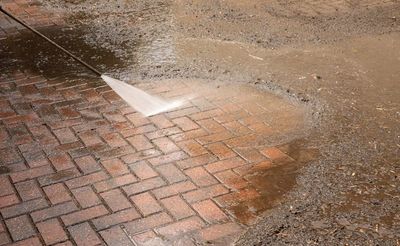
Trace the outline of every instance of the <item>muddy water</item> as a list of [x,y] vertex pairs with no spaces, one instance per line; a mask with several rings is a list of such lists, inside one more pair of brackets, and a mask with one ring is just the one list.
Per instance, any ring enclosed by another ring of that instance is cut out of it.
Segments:
[[[0,41],[0,53],[9,59],[0,59],[1,74],[12,74],[16,71],[25,72],[32,75],[35,74],[51,78],[68,75],[74,77],[88,76],[93,77],[94,75],[84,67],[42,39],[31,32],[23,30],[22,34],[11,36],[6,39]],[[94,46],[89,46],[84,40],[85,31],[81,29],[65,28],[47,28],[38,30],[71,52],[90,64],[94,64],[100,71],[108,72],[112,72],[124,64],[121,60],[117,59],[112,52],[103,48]]]

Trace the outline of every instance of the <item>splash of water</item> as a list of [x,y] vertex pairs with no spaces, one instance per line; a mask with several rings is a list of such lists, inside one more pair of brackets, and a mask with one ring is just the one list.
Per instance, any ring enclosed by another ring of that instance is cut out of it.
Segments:
[[133,108],[147,117],[171,110],[184,104],[184,100],[170,101],[166,101],[158,97],[149,94],[137,88],[122,81],[107,76],[103,74],[101,77],[115,92]]

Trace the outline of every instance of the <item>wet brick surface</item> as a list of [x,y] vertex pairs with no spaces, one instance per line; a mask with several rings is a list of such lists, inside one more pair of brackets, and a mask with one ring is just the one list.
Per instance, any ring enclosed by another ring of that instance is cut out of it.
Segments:
[[[110,89],[99,88],[85,89],[63,87],[61,82],[55,86],[47,78],[30,77],[26,74],[20,73],[11,78],[1,80],[2,84],[13,85],[14,90],[1,95],[1,101],[4,106],[1,118],[1,163],[11,171],[0,176],[0,211],[3,219],[0,243],[23,242],[27,245],[39,241],[46,244],[70,241],[80,246],[84,241],[90,245],[106,243],[113,245],[119,242],[140,243],[147,240],[185,240],[210,241],[227,240],[242,230],[241,224],[228,208],[234,203],[259,197],[258,192],[242,177],[243,169],[250,169],[265,161],[286,157],[279,149],[254,147],[258,140],[254,136],[261,136],[254,129],[260,130],[260,124],[269,129],[257,115],[225,101],[229,98],[220,98],[216,101],[209,100],[206,106],[201,102],[192,103],[181,109],[148,118],[144,118],[125,105]],[[36,106],[20,114],[16,109],[16,101]],[[76,90],[80,100],[71,100],[63,95],[70,90]],[[33,94],[22,95],[21,90],[28,85],[38,88]],[[89,111],[102,117],[90,118],[83,116]],[[46,91],[52,91],[53,99],[49,99]],[[189,239],[182,235],[191,235]],[[71,118],[71,111],[75,112]]]

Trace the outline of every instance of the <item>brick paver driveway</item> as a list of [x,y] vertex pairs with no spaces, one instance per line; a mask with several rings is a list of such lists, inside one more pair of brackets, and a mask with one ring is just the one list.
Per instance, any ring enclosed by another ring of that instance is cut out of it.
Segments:
[[[290,127],[291,122],[301,118],[298,109],[273,96],[264,95],[254,89],[242,87],[215,86],[203,87],[191,81],[165,81],[161,87],[159,83],[147,83],[140,85],[146,90],[164,97],[173,97],[196,93],[195,97],[183,107],[175,111],[146,118],[127,106],[111,89],[103,84],[92,86],[84,80],[72,84],[67,78],[50,78],[17,70],[12,73],[1,73],[0,78],[0,154],[1,166],[0,187],[0,244],[31,245],[53,244],[66,245],[190,245],[205,242],[225,245],[235,237],[264,209],[263,202],[266,198],[253,179],[256,174],[284,161],[289,164],[294,160],[278,148],[267,145],[266,138],[272,134]],[[5,7],[37,26],[58,24],[62,22],[59,17],[47,14],[29,1],[6,1]],[[19,33],[19,27],[1,15],[0,20],[0,36],[5,37]],[[275,128],[268,123],[269,115],[280,113],[287,119],[282,126]]]

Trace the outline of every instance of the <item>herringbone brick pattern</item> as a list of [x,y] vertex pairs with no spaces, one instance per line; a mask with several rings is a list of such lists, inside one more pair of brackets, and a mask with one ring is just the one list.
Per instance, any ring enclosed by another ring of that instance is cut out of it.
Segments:
[[250,170],[271,168],[275,159],[291,159],[277,148],[264,147],[264,139],[275,130],[266,123],[269,114],[267,106],[269,99],[265,100],[251,88],[242,95],[244,88],[232,90],[226,89],[206,90],[196,86],[196,90],[180,81],[166,81],[164,85],[144,84],[148,91],[167,97],[192,94],[195,90],[199,95],[178,110],[146,118],[130,109],[109,87],[86,88],[84,82],[73,85],[61,79],[49,80],[39,76],[31,77],[19,72],[11,79],[2,79],[1,110],[0,114],[1,160],[4,174],[0,178],[0,210],[3,221],[1,243],[16,242],[53,244],[70,240],[78,245],[93,245],[107,243],[113,246],[115,242],[140,242],[149,238],[160,240],[191,240],[180,236],[185,233],[199,241],[211,241],[237,234],[242,229],[236,216],[229,208],[242,201],[257,199],[260,195],[256,188],[244,177]]

